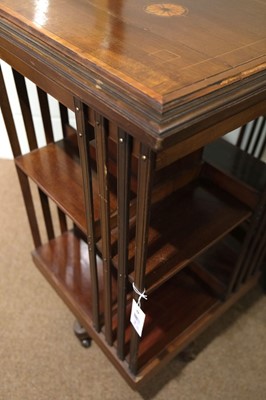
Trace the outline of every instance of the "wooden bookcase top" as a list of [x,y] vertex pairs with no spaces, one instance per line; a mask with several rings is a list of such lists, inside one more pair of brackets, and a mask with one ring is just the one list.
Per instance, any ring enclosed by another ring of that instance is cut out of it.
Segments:
[[39,1],[1,0],[0,5],[1,44],[4,60],[7,47],[16,37],[20,49],[27,52],[28,63],[40,70],[40,63],[49,77],[85,100],[103,103],[140,127],[154,139],[153,147],[160,147],[165,138],[173,136],[189,124],[202,121],[204,115],[210,117],[227,107],[229,115],[231,107],[248,108],[247,99],[255,96],[258,102],[265,98],[266,48],[265,0],[235,2],[230,0],[173,1],[168,3],[137,0],[53,0]]

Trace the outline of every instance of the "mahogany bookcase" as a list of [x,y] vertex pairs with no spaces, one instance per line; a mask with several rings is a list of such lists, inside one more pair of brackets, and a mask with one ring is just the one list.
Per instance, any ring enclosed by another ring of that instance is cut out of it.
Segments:
[[[137,389],[153,374],[163,367],[216,319],[259,282],[266,246],[266,169],[264,163],[222,139],[223,135],[265,114],[266,94],[265,50],[266,46],[265,2],[244,0],[240,2],[203,0],[157,3],[146,0],[63,0],[35,1],[0,0],[0,57],[11,66],[28,140],[29,152],[22,154],[20,147],[20,131],[16,129],[2,72],[0,76],[1,108],[12,148],[34,242],[33,261],[82,326],[132,387]],[[47,145],[39,147],[27,90],[26,77],[36,85]],[[129,322],[132,299],[138,300],[139,296],[133,289],[133,285],[148,298],[140,301],[146,317],[141,338]],[[51,121],[48,94],[59,102],[62,134],[58,140]],[[46,232],[44,239],[32,192],[32,181],[38,189]],[[76,123],[73,127],[69,122],[69,111],[75,112]],[[55,204],[57,213],[50,211]]]

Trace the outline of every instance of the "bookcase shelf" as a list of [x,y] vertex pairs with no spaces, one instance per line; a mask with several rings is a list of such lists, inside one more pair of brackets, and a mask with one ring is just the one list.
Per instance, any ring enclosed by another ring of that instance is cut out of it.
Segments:
[[[88,245],[72,231],[68,231],[62,235],[44,244],[32,252],[33,259],[38,268],[67,304],[75,313],[84,313],[91,324],[92,318],[91,281],[88,254]],[[97,255],[97,269],[99,281],[99,286],[100,298],[102,298],[103,290],[103,271],[101,258]],[[113,304],[116,304],[117,280],[115,270],[112,281]],[[100,312],[103,313],[103,305],[100,301]]]
[[[176,274],[159,288],[148,296],[148,300],[142,303],[142,308],[146,315],[145,323],[138,354],[139,373],[135,378],[128,372],[128,379],[133,383],[143,373],[148,376],[148,371],[156,366],[158,362],[162,362],[182,350],[189,342],[193,338],[200,333],[230,305],[222,301],[219,297],[199,274],[194,271],[197,266],[206,257],[190,264],[180,272]],[[74,232],[70,231],[34,250],[32,254],[34,262],[41,272],[74,314],[81,317],[90,334],[97,335],[93,329],[92,312],[91,283],[87,243],[75,236]],[[113,304],[113,325],[114,345],[116,348],[117,320],[117,276],[114,272],[112,282]],[[131,330],[129,319],[131,304],[128,296],[127,309],[127,321],[125,331],[126,354],[129,353]],[[100,296],[103,291],[103,277],[102,260],[98,255],[97,260]],[[222,271],[213,266],[210,271],[219,279],[224,276]],[[253,279],[241,289],[244,293],[257,282]],[[106,343],[102,342],[102,346],[106,346],[106,352],[110,348]],[[101,301],[100,308],[102,314],[103,305]],[[237,299],[240,294],[234,295]]]
[[[67,139],[63,139],[55,143],[51,143],[44,147],[35,150],[16,158],[16,165],[52,200],[53,200],[62,211],[67,214],[80,230],[86,235],[86,218],[81,167],[79,158],[77,154],[77,148],[73,145],[73,141]],[[94,201],[94,220],[99,222],[100,216],[98,194],[98,181],[96,177],[96,171],[94,170],[92,176],[94,192],[93,203]],[[110,189],[110,202],[111,212],[116,211],[116,193]],[[100,236],[99,229],[99,223],[96,227],[96,236]]]
[[[152,207],[148,240],[147,259],[145,273],[146,290],[148,293],[154,290],[192,261],[196,257],[219,240],[234,228],[250,217],[251,210],[232,195],[214,185],[209,181],[203,175],[185,187],[177,191]],[[134,231],[135,227],[133,219],[131,225],[131,234],[133,238],[129,244],[129,268],[130,272],[129,279],[134,282],[134,252],[135,246]],[[113,260],[115,267],[118,263],[118,258],[114,255]],[[113,246],[116,250],[116,239],[114,234],[113,241]]]

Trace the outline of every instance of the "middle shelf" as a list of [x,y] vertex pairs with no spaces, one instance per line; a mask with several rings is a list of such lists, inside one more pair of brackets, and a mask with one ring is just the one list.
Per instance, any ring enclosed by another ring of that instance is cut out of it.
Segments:
[[[39,188],[61,208],[63,212],[67,214],[84,235],[86,235],[86,220],[82,176],[80,162],[76,149],[68,138],[34,150],[22,156],[16,157],[16,164],[25,174],[31,178]],[[100,215],[98,193],[98,183],[96,171],[92,169],[93,200],[96,237],[99,237],[100,228],[99,223]],[[115,189],[110,184],[110,208],[111,213],[115,211],[117,206]]]
[[[146,291],[150,293],[179,271],[195,258],[219,240],[251,215],[251,210],[242,203],[223,190],[213,185],[202,176],[194,182],[179,190],[152,207],[148,241],[147,260],[145,274]],[[134,282],[135,226],[134,217],[131,222],[131,240],[129,244],[129,279]],[[113,253],[116,254],[117,238],[113,229]],[[114,265],[118,268],[118,256],[114,255],[113,259]]]
[[[190,182],[159,201],[155,201],[151,208],[151,216],[148,237],[148,248],[145,275],[145,284],[146,290],[149,294],[170,278],[241,223],[249,218],[252,212],[250,207],[241,200],[241,195],[236,196],[234,192],[230,194],[231,178],[207,163],[203,161],[199,166],[199,172]],[[81,168],[78,157],[71,144],[66,138],[31,152],[16,159],[17,166],[35,182],[39,188],[61,208],[72,220],[86,238],[86,221]],[[110,218],[114,216],[112,225],[111,238],[112,265],[118,268],[118,232],[116,224],[117,209],[116,182],[112,174],[112,182],[109,186],[110,208]],[[131,216],[129,224],[128,269],[130,282],[134,281],[135,228],[136,220],[134,212],[136,199],[131,200]],[[101,255],[99,190],[96,167],[92,171],[93,201],[95,228],[98,251]],[[245,188],[245,193],[250,189]],[[158,194],[158,182],[156,188]]]

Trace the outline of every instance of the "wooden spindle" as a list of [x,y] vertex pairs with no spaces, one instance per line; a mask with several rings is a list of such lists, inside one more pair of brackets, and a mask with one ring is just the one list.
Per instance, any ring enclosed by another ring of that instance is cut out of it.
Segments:
[[117,353],[119,358],[123,360],[125,356],[125,337],[126,315],[126,300],[128,276],[128,254],[129,232],[129,212],[130,190],[130,180],[131,142],[131,138],[123,131],[119,129],[118,134],[117,148],[118,147],[118,164],[117,176],[118,182],[117,186],[118,200],[117,212],[118,220],[118,317],[117,340]]
[[244,276],[243,279],[244,282],[248,280],[248,278],[254,274],[254,271],[258,270],[258,267],[260,263],[261,257],[263,253],[265,248],[266,234],[266,205],[264,208],[264,214],[261,219],[259,228],[256,233],[256,241],[255,245],[253,249],[253,253],[249,260],[248,267]]
[[[134,269],[134,283],[137,289],[141,292],[143,292],[145,288],[145,268],[146,262],[148,237],[150,214],[151,198],[151,194],[153,175],[155,164],[155,154],[146,145],[141,145],[139,160],[138,173],[137,203],[136,220],[135,258]],[[132,326],[130,349],[130,355],[129,366],[132,373],[136,375],[138,367],[138,358],[139,336]],[[134,292],[133,297],[137,302],[139,296]]]
[[46,229],[48,240],[51,240],[55,238],[54,230],[53,225],[50,208],[49,201],[48,197],[39,189],[38,190],[39,194],[42,208],[45,222]]
[[17,91],[22,114],[25,127],[29,146],[30,150],[34,150],[38,147],[35,132],[32,115],[28,96],[25,79],[22,75],[13,69],[13,74],[16,87]]
[[104,118],[99,114],[95,112],[95,131],[96,147],[97,171],[99,186],[99,197],[100,209],[101,231],[102,251],[103,265],[104,287],[104,313],[105,335],[105,339],[109,345],[113,345],[112,324],[112,290],[111,257],[110,234],[110,201],[109,196],[108,173],[107,135]]
[[77,126],[78,141],[81,165],[82,170],[86,216],[87,237],[90,267],[92,299],[92,314],[93,324],[96,330],[100,332],[100,322],[99,299],[99,288],[97,268],[96,257],[95,229],[94,220],[93,190],[92,183],[92,176],[89,145],[87,135],[87,108],[82,102],[77,99],[74,100],[75,106],[75,111]]
[[245,145],[243,150],[248,153],[252,151],[250,149],[252,141],[254,133],[256,129],[258,121],[258,119],[254,119],[250,124],[251,128],[249,134],[248,139]]
[[63,135],[63,137],[67,137],[67,127],[69,124],[69,119],[67,107],[66,107],[61,103],[59,103],[59,107],[60,115],[61,124]]
[[50,112],[47,93],[38,87],[37,86],[37,90],[39,101],[42,118],[43,125],[47,144],[53,142],[54,140],[52,125]]
[[242,244],[242,249],[243,249],[238,261],[238,265],[236,269],[236,273],[230,285],[231,291],[237,291],[243,282],[246,275],[249,267],[252,262],[253,258],[256,254],[256,248],[258,240],[262,226],[261,222],[262,210],[264,209],[266,200],[266,192],[264,192],[250,222],[247,234],[243,246]]
[[21,155],[21,150],[19,142],[13,117],[7,92],[2,72],[1,65],[0,66],[0,108],[1,108],[4,121],[8,135],[12,151],[14,157]]
[[260,129],[260,131],[262,136],[264,132],[264,138],[261,145],[260,144],[260,149],[258,154],[258,158],[260,158],[261,159],[266,149],[266,131],[265,133],[266,129],[265,127],[266,123],[266,117],[264,116],[262,121]]
[[33,240],[36,249],[37,248],[42,245],[41,244],[41,239],[38,224],[36,215],[33,201],[29,183],[27,176],[17,167],[17,172],[22,192],[25,206],[29,222]]

